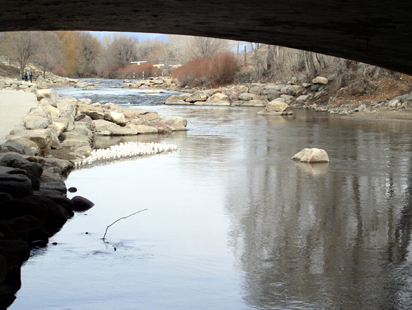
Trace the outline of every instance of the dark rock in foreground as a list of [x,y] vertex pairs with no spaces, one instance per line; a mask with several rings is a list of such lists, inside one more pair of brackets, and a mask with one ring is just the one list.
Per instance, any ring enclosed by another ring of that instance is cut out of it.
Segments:
[[0,146],[0,309],[5,309],[14,301],[16,292],[21,287],[20,271],[22,263],[29,258],[31,249],[46,246],[50,236],[59,231],[69,218],[73,216],[75,211],[84,211],[90,209],[94,204],[85,198],[78,196],[71,199],[66,197],[67,189],[63,181],[63,175],[67,175],[73,165],[70,161],[35,156],[22,144],[16,141],[9,141]]
[[72,198],[72,202],[74,203],[73,208],[74,211],[78,211],[79,212],[88,210],[94,206],[94,203],[87,199],[81,196],[76,196]]

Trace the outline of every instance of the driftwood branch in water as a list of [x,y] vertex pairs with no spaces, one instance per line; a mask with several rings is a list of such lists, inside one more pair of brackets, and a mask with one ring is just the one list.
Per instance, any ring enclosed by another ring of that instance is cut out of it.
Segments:
[[147,208],[142,210],[141,210],[133,213],[127,216],[123,217],[120,218],[115,221],[109,225],[107,227],[104,235],[102,239],[105,240],[105,237],[109,228],[110,227],[120,220],[128,218],[138,213],[148,210]]

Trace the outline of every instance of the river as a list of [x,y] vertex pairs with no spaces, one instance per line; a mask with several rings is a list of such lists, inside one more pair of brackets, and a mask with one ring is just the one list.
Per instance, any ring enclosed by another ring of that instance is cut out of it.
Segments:
[[[99,147],[123,141],[151,141],[177,144],[178,150],[174,153],[117,162],[72,172],[66,182],[67,187],[75,186],[79,191],[69,196],[81,195],[94,201],[95,207],[84,213],[78,213],[53,237],[46,248],[35,250],[22,269],[22,287],[10,309],[166,309],[170,310],[208,309],[410,309],[412,305],[411,199],[412,185],[412,123],[360,120],[299,110],[291,117],[264,117],[256,115],[257,108],[165,106],[156,104],[172,94],[142,94],[135,90],[108,88],[119,81],[107,81],[99,91],[82,91],[72,88],[56,88],[59,94],[91,98],[95,101],[120,103],[129,106],[141,105],[162,115],[179,115],[187,118],[189,131],[170,134],[112,138],[102,137],[96,142]],[[331,160],[329,164],[310,165],[293,162],[289,158],[305,147],[318,147],[326,150]],[[109,228],[105,242],[101,239],[108,225],[120,218],[146,208],[148,210],[118,222]]]

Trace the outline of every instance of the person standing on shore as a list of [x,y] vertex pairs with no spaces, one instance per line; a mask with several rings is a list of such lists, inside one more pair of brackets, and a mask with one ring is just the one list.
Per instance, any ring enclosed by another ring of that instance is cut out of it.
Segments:
[[30,83],[32,83],[32,80],[33,76],[31,70],[29,73]]
[[24,76],[26,83],[28,80],[28,74],[29,73],[25,72]]

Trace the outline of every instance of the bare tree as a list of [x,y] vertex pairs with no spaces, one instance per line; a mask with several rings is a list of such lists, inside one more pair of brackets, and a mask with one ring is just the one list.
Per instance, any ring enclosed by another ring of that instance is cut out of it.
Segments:
[[30,32],[10,32],[5,34],[4,41],[5,44],[4,49],[5,53],[18,62],[20,71],[20,75],[22,76],[25,68],[29,60],[36,54],[38,50],[40,45],[38,40],[39,32]]
[[169,35],[167,37],[168,43],[167,47],[169,52],[169,56],[175,61],[181,63],[185,63],[193,59],[198,57],[205,58],[210,58],[220,52],[228,51],[234,45],[233,41],[226,40],[206,37],[183,36],[181,35]]
[[101,45],[99,40],[87,32],[76,32],[75,34],[79,40],[79,45],[76,52],[76,74],[81,75],[89,74],[93,71],[95,71],[95,66],[99,56],[101,49]]
[[138,39],[129,36],[124,34],[118,35],[120,34],[114,34],[111,38],[107,39],[108,44],[105,52],[108,64],[116,65],[123,68],[129,65],[132,60],[133,62],[136,58],[137,52],[136,44],[138,43]]
[[141,60],[150,62],[154,63],[159,62],[167,62],[168,58],[168,53],[165,42],[156,38],[154,39],[147,39],[137,44],[137,49],[136,60]]
[[58,34],[55,32],[48,31],[46,32],[42,32],[38,34],[37,38],[39,46],[37,52],[34,56],[32,60],[40,66],[43,71],[44,78],[46,71],[53,71],[58,64],[63,64],[65,60],[63,56],[61,43],[58,39]]
[[207,37],[192,37],[192,46],[193,58],[199,57],[206,58],[210,58],[217,54],[217,53],[225,51],[229,49],[229,41],[227,40],[213,38]]
[[303,54],[304,60],[305,62],[306,74],[309,79],[314,78],[317,73],[317,70],[315,65],[314,58],[315,53],[306,51],[304,51]]

